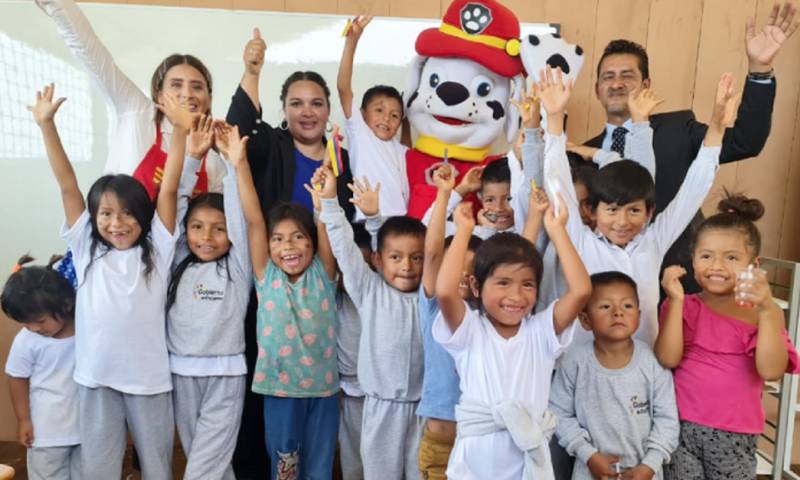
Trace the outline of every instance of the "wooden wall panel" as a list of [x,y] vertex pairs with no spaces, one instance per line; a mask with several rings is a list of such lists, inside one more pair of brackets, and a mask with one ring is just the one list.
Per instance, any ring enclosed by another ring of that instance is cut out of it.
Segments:
[[[503,4],[513,11],[521,23],[522,22],[550,22],[551,20],[546,19],[545,12],[545,4],[540,0],[504,0]],[[443,0],[444,6],[442,12],[444,12],[449,4],[447,0]]]
[[703,0],[683,0],[679,2],[672,0],[652,0],[650,11],[646,46],[650,60],[649,67],[652,87],[664,101],[655,112],[691,109],[694,97],[694,88],[703,6]]
[[791,162],[788,170],[784,202],[785,207],[782,222],[779,255],[782,258],[800,261],[800,99],[796,106],[793,140],[792,144],[786,146],[790,153]]
[[427,0],[387,0],[389,7],[389,15],[399,17],[422,18],[440,18],[442,10],[439,2]]
[[337,4],[335,1],[325,0],[285,0],[285,8],[287,12],[306,13],[312,13],[333,14],[337,13]]
[[[750,196],[760,199],[765,204],[765,214],[759,223],[762,235],[762,255],[777,256],[779,252],[780,237],[785,208],[795,211],[785,202],[788,172],[791,161],[791,148],[795,127],[798,97],[800,93],[800,70],[797,66],[797,60],[800,56],[800,34],[787,41],[781,50],[774,64],[777,80],[777,89],[774,107],[772,127],[768,141],[758,158],[739,162],[736,171],[736,186]],[[766,23],[772,4],[772,0],[759,0],[757,5],[756,24],[757,30]]]
[[[612,40],[623,38],[642,44],[646,44],[650,10],[650,2],[635,0],[599,0],[597,10],[596,30],[594,40],[593,60],[584,74],[587,78],[591,72],[591,83],[593,87],[597,80],[596,67],[606,45]],[[606,114],[602,105],[594,98],[589,104],[588,127],[588,136],[592,137],[603,130],[606,120]]]
[[380,0],[338,0],[337,5],[337,13],[347,15],[364,15],[385,16],[389,16],[389,5],[386,1]]
[[186,7],[207,8],[230,9],[234,9],[234,0],[180,0],[180,5]]
[[145,5],[150,5],[173,6],[180,6],[180,0],[132,0],[128,1],[120,0],[115,0],[107,3],[125,3]]
[[277,11],[285,11],[285,4],[284,0],[233,0],[233,8],[237,10],[254,10]]
[[574,86],[568,109],[567,135],[574,142],[581,142],[587,138],[588,124],[588,105],[595,100],[592,78],[589,72],[594,68],[592,64],[594,52],[595,25],[598,5],[598,0],[544,0],[545,15],[548,22],[561,24],[563,37],[571,43],[580,45],[584,49],[585,61],[582,74]]
[[[755,13],[756,0],[706,0],[704,5],[695,86],[695,93],[692,107],[699,121],[707,122],[710,117],[717,84],[722,73],[732,71],[737,81],[737,85],[741,86],[746,74],[746,58],[744,50],[744,27],[746,19]],[[721,167],[717,174],[717,179],[703,209],[707,214],[715,212],[722,186],[735,189],[737,162]]]

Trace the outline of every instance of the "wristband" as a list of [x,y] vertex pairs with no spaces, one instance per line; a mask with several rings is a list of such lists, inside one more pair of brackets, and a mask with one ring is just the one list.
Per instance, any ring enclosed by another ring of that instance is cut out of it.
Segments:
[[770,69],[769,71],[765,72],[749,72],[747,76],[748,80],[762,81],[771,80],[774,78],[774,69]]

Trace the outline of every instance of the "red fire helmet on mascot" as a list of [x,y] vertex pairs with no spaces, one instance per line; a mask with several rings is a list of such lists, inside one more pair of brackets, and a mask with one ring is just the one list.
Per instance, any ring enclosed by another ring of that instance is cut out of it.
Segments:
[[512,11],[495,0],[455,0],[448,8],[444,16],[442,25],[438,28],[425,29],[418,37],[415,46],[417,54],[428,57],[463,58],[471,60],[500,75],[511,78],[523,72],[523,67],[520,58],[520,27],[518,19]]

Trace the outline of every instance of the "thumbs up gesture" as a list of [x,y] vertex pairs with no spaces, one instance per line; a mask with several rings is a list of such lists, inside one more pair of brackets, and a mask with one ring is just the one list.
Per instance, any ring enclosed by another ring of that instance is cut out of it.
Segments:
[[253,28],[253,36],[248,42],[245,47],[243,56],[246,72],[253,75],[259,75],[264,63],[265,53],[267,47],[266,43],[262,38],[259,28]]

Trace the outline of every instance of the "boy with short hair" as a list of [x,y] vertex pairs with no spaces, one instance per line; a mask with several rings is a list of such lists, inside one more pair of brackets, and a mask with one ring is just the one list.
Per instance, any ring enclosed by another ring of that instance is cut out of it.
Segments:
[[[433,338],[432,329],[434,321],[440,310],[435,293],[436,279],[445,251],[453,237],[445,237],[447,205],[455,186],[455,172],[443,165],[433,173],[433,180],[438,190],[436,199],[432,207],[425,242],[425,256],[421,288],[419,294],[420,321],[424,348],[424,380],[421,400],[416,412],[419,417],[425,419],[425,426],[419,449],[419,468],[423,478],[434,480],[444,480],[450,453],[455,443],[456,433],[455,407],[460,398],[459,379],[453,359]],[[467,302],[474,301],[469,285],[469,277],[472,273],[474,254],[482,240],[474,235],[470,238],[463,264],[462,298]]]
[[[570,95],[571,84],[564,85],[559,71],[558,78],[548,69],[546,77],[540,74],[539,96],[548,114],[547,131],[545,138],[545,179],[549,195],[559,191],[569,210],[567,229],[589,273],[618,270],[630,275],[637,283],[643,320],[635,336],[652,345],[657,334],[657,305],[659,298],[659,269],[664,255],[694,216],[711,188],[718,166],[720,146],[725,127],[731,122],[735,104],[730,74],[723,75],[718,87],[711,120],[704,142],[676,196],[664,211],[649,225],[655,209],[655,185],[648,170],[634,161],[621,161],[612,163],[600,169],[592,187],[590,203],[597,226],[595,231],[590,230],[581,220],[575,192],[565,151],[566,141],[563,128],[564,110]],[[587,333],[578,336],[576,331],[576,343],[584,343],[591,338]]]
[[560,445],[576,458],[572,480],[624,477],[638,480],[663,479],[662,465],[668,462],[672,451],[678,446],[679,426],[672,373],[661,366],[647,343],[632,338],[638,328],[640,314],[636,282],[622,272],[609,271],[592,275],[592,296],[579,317],[583,328],[593,333],[594,342],[575,346],[562,357],[553,382],[550,394],[550,408],[558,418],[556,432]]
[[[317,169],[311,184],[322,185],[319,195],[321,206],[319,218],[326,226],[333,252],[343,276],[345,289],[358,311],[361,322],[361,336],[358,355],[358,379],[365,396],[361,436],[361,455],[365,478],[419,479],[417,456],[422,427],[415,411],[421,395],[423,371],[423,351],[419,320],[418,290],[423,270],[425,227],[420,221],[409,217],[389,217],[379,229],[377,250],[373,255],[373,263],[379,271],[372,271],[353,240],[353,231],[337,201],[336,182],[329,168]],[[359,188],[352,202],[369,218],[378,213],[375,193],[370,199],[375,208],[365,209]]]
[[[388,216],[406,215],[409,196],[405,156],[407,148],[394,138],[403,121],[403,103],[402,96],[394,87],[383,85],[374,86],[366,91],[358,109],[352,88],[352,75],[355,51],[364,29],[372,20],[372,16],[359,16],[353,22],[345,42],[337,79],[337,87],[342,108],[346,119],[345,126],[353,178],[369,178],[374,184],[381,183],[380,202],[383,215]],[[356,215],[356,221],[364,221],[364,216],[359,210]]]

